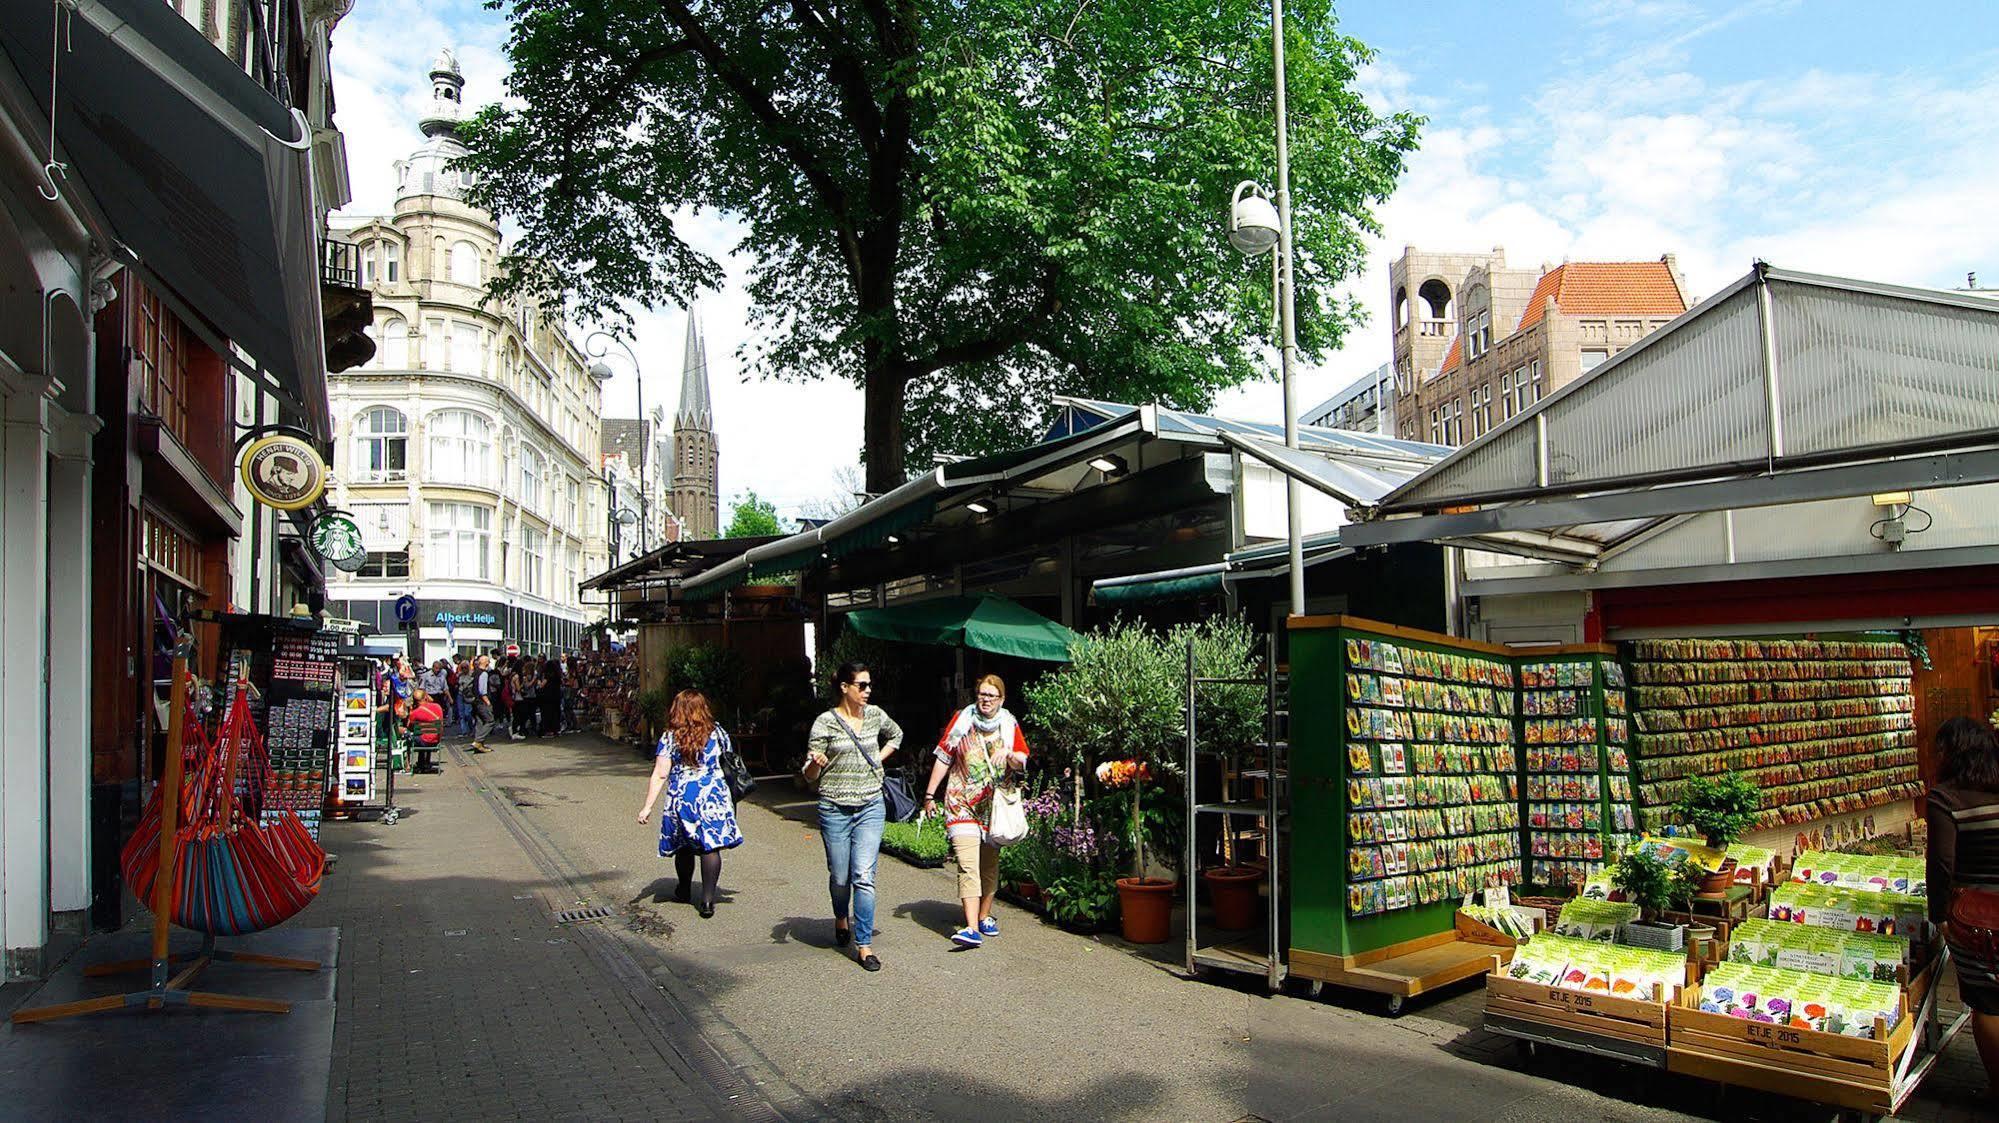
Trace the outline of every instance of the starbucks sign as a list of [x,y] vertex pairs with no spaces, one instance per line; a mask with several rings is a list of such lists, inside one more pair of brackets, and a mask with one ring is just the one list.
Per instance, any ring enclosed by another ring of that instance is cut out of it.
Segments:
[[314,551],[331,564],[346,572],[357,572],[365,565],[367,556],[360,529],[351,517],[342,512],[329,512],[316,519],[310,529],[309,540]]
[[300,510],[313,504],[324,491],[327,474],[326,465],[310,441],[284,433],[273,433],[254,440],[244,452],[240,472],[245,487],[258,502],[282,510]]

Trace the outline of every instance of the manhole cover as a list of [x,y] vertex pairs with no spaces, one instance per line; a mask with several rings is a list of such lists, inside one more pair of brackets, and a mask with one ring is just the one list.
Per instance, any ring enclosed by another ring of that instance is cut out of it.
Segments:
[[556,915],[557,922],[564,924],[600,920],[608,918],[613,915],[611,909],[605,906],[600,905],[588,907],[564,910]]

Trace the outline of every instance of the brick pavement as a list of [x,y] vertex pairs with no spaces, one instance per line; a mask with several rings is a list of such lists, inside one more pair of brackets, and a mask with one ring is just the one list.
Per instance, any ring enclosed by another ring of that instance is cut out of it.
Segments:
[[620,979],[615,957],[585,925],[558,926],[551,913],[574,893],[540,866],[459,767],[440,775],[399,779],[397,798],[405,812],[399,823],[328,823],[324,842],[339,858],[320,898],[299,921],[343,930],[328,1110],[330,1120],[438,1119],[704,1119],[738,1115],[750,1104],[721,1099],[697,1072],[706,1058],[662,1023],[657,995],[627,961]]

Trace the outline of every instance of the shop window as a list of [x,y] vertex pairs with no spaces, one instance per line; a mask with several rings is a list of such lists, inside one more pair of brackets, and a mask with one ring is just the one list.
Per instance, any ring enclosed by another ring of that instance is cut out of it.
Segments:
[[491,486],[489,467],[491,460],[491,425],[483,415],[464,410],[445,410],[430,414],[426,424],[426,477],[434,482]]
[[143,510],[141,518],[142,553],[148,563],[191,588],[200,589],[200,547],[194,538],[148,508]]
[[183,444],[189,444],[190,347],[192,340],[180,319],[143,285],[138,285],[135,306],[135,358],[139,364],[142,402]]
[[366,411],[357,418],[354,439],[353,479],[359,482],[400,480],[405,478],[407,459],[408,421],[400,411],[384,406],[377,406]]
[[361,577],[392,578],[408,577],[410,573],[410,555],[408,550],[402,551],[369,552],[365,564],[354,576]]
[[432,501],[428,506],[428,550],[426,565],[428,577],[490,580],[489,560],[492,535],[492,508],[476,504]]

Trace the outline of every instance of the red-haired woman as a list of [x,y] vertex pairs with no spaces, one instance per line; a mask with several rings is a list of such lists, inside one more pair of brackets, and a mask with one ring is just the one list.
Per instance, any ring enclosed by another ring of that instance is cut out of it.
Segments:
[[677,694],[668,713],[667,728],[656,749],[656,761],[638,821],[646,824],[663,787],[668,793],[662,817],[659,855],[674,857],[678,883],[675,898],[684,903],[690,901],[694,860],[699,857],[702,874],[702,896],[697,908],[701,918],[712,917],[724,851],[743,842],[720,760],[730,743],[727,733],[715,722],[706,699],[699,691],[684,690]]

